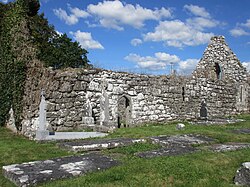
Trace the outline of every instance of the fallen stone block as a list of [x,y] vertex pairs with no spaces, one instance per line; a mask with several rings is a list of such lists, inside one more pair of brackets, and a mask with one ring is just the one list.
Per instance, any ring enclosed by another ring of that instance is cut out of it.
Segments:
[[218,118],[216,119],[215,117],[215,119],[199,120],[195,120],[197,121],[190,122],[190,124],[197,125],[219,125],[232,124],[245,121],[246,120],[240,119],[228,119]]
[[234,182],[236,185],[249,186],[250,186],[250,162],[247,162],[243,163],[241,167],[237,170],[234,180]]
[[250,148],[250,143],[229,143],[225,144],[216,144],[209,146],[209,149],[216,152],[221,152],[232,151],[248,148]]
[[191,146],[181,145],[175,145],[177,146],[172,146],[167,148],[163,148],[156,150],[144,152],[138,153],[136,155],[142,158],[151,158],[161,156],[172,156],[181,155],[185,154],[192,153],[199,150]]
[[87,173],[107,169],[111,167],[115,166],[119,164],[119,162],[112,159],[106,156],[94,153],[83,155],[65,157],[41,161],[28,162],[26,163],[3,166],[3,175],[18,186],[20,187],[33,186],[39,183],[59,179],[72,177],[86,174]]
[[208,144],[214,141],[214,139],[204,136],[200,135],[186,134],[182,135],[166,136],[162,136],[152,137],[150,138],[151,142],[155,144],[159,144],[166,147],[171,146],[176,144],[183,145],[193,145]]
[[146,139],[140,139],[122,138],[117,138],[115,139],[104,139],[90,140],[86,140],[70,142],[58,143],[57,145],[61,148],[76,152],[85,151],[92,151],[96,150],[109,149],[119,147],[128,146],[135,143],[145,143],[146,141]]
[[179,123],[176,125],[176,129],[179,130],[184,130],[185,129],[185,125],[181,123]]

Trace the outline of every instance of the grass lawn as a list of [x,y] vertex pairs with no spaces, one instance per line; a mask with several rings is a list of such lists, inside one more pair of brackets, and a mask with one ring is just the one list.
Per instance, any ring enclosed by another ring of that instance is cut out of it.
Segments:
[[[160,157],[149,159],[145,159],[134,156],[134,153],[158,148],[157,146],[147,143],[145,144],[137,144],[127,147],[102,151],[103,153],[111,156],[121,161],[122,165],[100,172],[92,173],[85,176],[70,179],[51,182],[39,185],[45,187],[68,187],[97,186],[102,187],[125,186],[152,186],[156,187],[161,186],[195,186],[199,187],[208,186],[214,187],[219,186],[233,186],[233,178],[237,169],[238,169],[242,162],[250,161],[250,149],[246,149],[232,152],[218,153],[214,153],[208,150],[204,150],[191,154],[187,154],[182,156]],[[247,121],[235,124],[215,126],[206,126],[186,125],[186,129],[182,131],[175,130],[176,123],[170,123],[165,125],[153,124],[141,127],[118,129],[112,134],[108,136],[111,138],[120,137],[133,137],[135,138],[159,135],[188,134],[192,133],[197,134],[202,134],[217,139],[217,143],[234,142],[246,142],[250,143],[250,135],[246,135],[234,134],[229,131],[240,128],[250,128],[250,115],[240,116]],[[20,136],[15,135],[5,128],[0,128],[0,167],[7,165],[37,160],[41,160],[73,154],[57,148],[54,143],[36,143]],[[0,173],[0,186],[4,187],[15,186],[3,177],[2,173]]]

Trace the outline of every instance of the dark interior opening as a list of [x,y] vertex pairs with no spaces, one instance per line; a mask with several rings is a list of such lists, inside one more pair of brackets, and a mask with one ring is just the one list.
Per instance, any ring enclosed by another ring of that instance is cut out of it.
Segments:
[[95,114],[92,108],[92,116],[94,120],[95,125],[97,120],[97,119]]
[[118,102],[118,119],[117,117],[118,128],[124,127],[128,127],[130,125],[128,124],[127,123],[127,117],[129,110],[128,112],[130,105],[130,100],[125,96],[124,96],[120,98]]
[[185,89],[186,88],[182,87],[182,100],[185,101]]
[[221,67],[220,66],[216,61],[215,66],[215,70],[217,77],[217,79],[221,79]]

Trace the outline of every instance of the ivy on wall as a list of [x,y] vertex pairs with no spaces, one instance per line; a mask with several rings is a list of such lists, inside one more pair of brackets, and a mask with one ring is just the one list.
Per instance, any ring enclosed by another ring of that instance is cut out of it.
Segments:
[[38,0],[16,0],[15,2],[6,4],[0,3],[0,125],[4,125],[9,116],[8,113],[12,106],[14,113],[16,127],[20,132],[21,128],[22,114],[23,110],[22,106],[26,76],[28,67],[35,65],[37,61],[42,62],[45,67],[52,67],[56,69],[71,67],[74,68],[79,68],[81,67],[88,68],[92,67],[88,63],[87,54],[87,50],[81,48],[80,44],[78,42],[74,42],[65,34],[61,35],[57,34],[53,26],[48,24],[48,20],[44,18],[44,14],[38,15],[38,12],[40,5]]
[[15,120],[15,124],[18,130],[21,130],[22,108],[22,98],[23,98],[27,66],[32,60],[36,58],[36,51],[31,42],[28,25],[28,17],[31,16],[36,15],[39,8],[39,0],[17,0],[16,2],[7,4],[5,5],[1,4],[0,8],[4,10],[0,15],[0,59],[0,125],[4,125],[8,117],[8,113],[11,107],[13,108]]

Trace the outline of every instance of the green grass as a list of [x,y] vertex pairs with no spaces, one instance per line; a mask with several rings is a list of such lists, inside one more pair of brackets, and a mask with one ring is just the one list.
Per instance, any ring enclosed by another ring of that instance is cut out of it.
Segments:
[[[242,162],[250,161],[250,149],[239,150],[234,152],[216,153],[207,150],[203,150],[192,154],[177,156],[159,157],[150,159],[146,159],[135,157],[133,153],[157,149],[157,145],[139,143],[131,146],[102,151],[103,153],[121,161],[121,165],[107,170],[88,174],[84,176],[41,184],[42,187],[74,187],[91,186],[103,187],[126,186],[179,186],[216,187],[233,186],[233,178],[237,169],[238,169]],[[162,135],[185,134],[202,134],[217,139],[217,143],[234,142],[246,142],[250,143],[250,135],[234,134],[230,130],[241,128],[250,128],[250,115],[240,116],[248,121],[235,124],[214,126],[199,126],[186,124],[186,129],[182,131],[175,130],[176,123],[171,123],[166,125],[152,124],[142,127],[118,129],[112,134],[108,138],[123,137],[131,137],[135,138]],[[4,128],[0,128],[0,151],[1,157],[0,162],[0,166],[16,163],[20,163],[28,161],[47,159],[67,155],[70,154],[59,149],[52,143],[40,144],[26,139],[20,136],[16,136]],[[7,187],[14,185],[3,177],[0,172],[0,186]]]
[[[61,150],[54,145],[56,144],[50,143],[36,143],[35,141],[31,141],[21,136],[15,134],[11,132],[7,129],[2,127],[0,127],[0,168],[5,165],[7,165],[21,163],[30,161],[41,160],[58,157],[59,156],[65,156],[70,154],[65,151]],[[2,169],[0,171],[0,187],[10,187],[15,186],[2,176]]]

